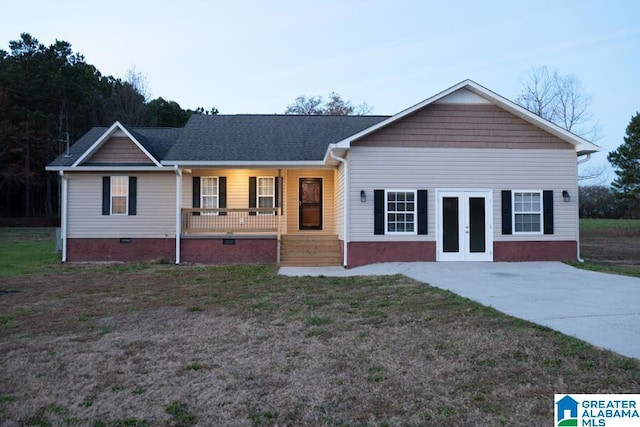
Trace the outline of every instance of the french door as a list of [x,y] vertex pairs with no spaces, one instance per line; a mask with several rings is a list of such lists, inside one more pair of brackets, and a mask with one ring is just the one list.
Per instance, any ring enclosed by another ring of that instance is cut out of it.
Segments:
[[493,261],[493,237],[492,192],[488,190],[475,190],[453,191],[437,190],[437,197],[437,256],[438,261]]

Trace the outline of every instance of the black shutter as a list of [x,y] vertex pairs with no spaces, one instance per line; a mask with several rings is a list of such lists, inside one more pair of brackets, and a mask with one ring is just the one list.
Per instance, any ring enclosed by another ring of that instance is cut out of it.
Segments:
[[553,194],[553,190],[543,190],[543,205],[544,227],[544,234],[554,234],[554,221]]
[[[274,207],[277,208],[281,206],[280,196],[281,194],[281,188],[280,188],[282,180],[281,177],[275,177],[274,180]],[[276,214],[277,216],[277,212],[276,210]]]
[[428,205],[428,190],[418,190],[417,199],[417,218],[418,226],[417,233],[420,235],[424,235],[428,234],[428,213],[427,209]]
[[[227,192],[226,177],[218,177],[218,208],[227,208]],[[226,216],[228,212],[219,212],[219,216]]]
[[[195,208],[200,208],[200,194],[201,188],[200,177],[196,176],[194,176],[192,182],[193,182],[192,189],[192,207]],[[199,216],[201,212],[193,212],[194,217],[195,216]]]
[[[249,177],[249,203],[248,201],[249,208],[256,208],[257,203],[256,188],[257,182],[257,178],[255,177]],[[251,215],[255,216],[257,212],[249,212],[249,215]]]
[[137,215],[137,177],[133,176],[129,176],[129,198],[128,215]]
[[102,215],[110,215],[110,193],[111,187],[110,176],[103,176],[102,199]]
[[385,197],[384,190],[374,190],[374,234],[379,235],[385,234]]
[[512,235],[512,196],[510,190],[504,190],[501,192],[502,196],[502,235]]

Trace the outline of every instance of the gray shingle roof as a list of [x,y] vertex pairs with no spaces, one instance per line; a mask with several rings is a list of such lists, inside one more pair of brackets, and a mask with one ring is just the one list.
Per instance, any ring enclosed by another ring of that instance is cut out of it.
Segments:
[[[123,125],[145,148],[151,154],[160,162],[178,138],[183,129],[181,128],[131,128]],[[71,156],[66,158],[63,154],[48,165],[54,167],[61,167],[70,166],[104,134],[110,128],[104,127],[95,127],[91,129],[70,147]]]
[[[329,145],[385,120],[389,116],[311,116],[289,115],[205,115],[197,114],[192,116],[184,128],[133,128],[122,125],[158,160],[203,162],[228,161],[282,162],[293,161],[322,161]],[[52,167],[70,166],[109,129],[105,127],[94,127],[70,147],[71,157],[60,156],[48,165]]]
[[387,116],[311,116],[289,115],[193,115],[187,123],[179,140],[169,151],[164,160],[171,161],[319,161],[323,159],[329,144],[334,143],[382,121]]

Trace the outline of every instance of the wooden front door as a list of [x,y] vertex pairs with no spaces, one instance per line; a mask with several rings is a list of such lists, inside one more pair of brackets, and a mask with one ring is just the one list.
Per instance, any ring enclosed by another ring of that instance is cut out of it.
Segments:
[[322,178],[299,178],[299,230],[322,230]]

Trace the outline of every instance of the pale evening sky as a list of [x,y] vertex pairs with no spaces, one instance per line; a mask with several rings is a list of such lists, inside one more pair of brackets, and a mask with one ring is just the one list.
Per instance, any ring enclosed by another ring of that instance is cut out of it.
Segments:
[[[112,0],[108,2],[85,0],[34,0],[27,2],[14,1],[0,6],[0,49],[8,50],[8,42],[26,31],[47,46],[57,39],[70,42],[73,48],[104,74],[123,78],[132,67],[146,77],[152,96],[177,101],[184,108],[217,107],[221,114],[252,113],[281,113],[298,95],[327,95],[333,90],[355,104],[365,102],[373,107],[372,114],[394,114],[463,80],[469,78],[513,101],[523,87],[521,82],[532,67],[547,66],[578,77],[593,99],[592,110],[603,131],[597,143],[603,149],[587,165],[593,167],[606,164],[606,153],[621,144],[628,121],[640,108],[640,1],[570,1],[419,1],[337,0],[315,1],[220,1]],[[610,169],[602,180],[609,182],[614,176]]]

